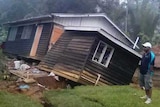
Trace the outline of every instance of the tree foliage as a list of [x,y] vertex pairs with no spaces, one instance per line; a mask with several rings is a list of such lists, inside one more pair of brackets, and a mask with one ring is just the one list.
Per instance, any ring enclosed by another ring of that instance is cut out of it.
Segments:
[[[129,35],[133,39],[134,39],[138,36],[140,36],[142,40],[142,41],[151,40],[154,42],[159,36],[156,36],[160,30],[158,26],[159,26],[159,5],[160,1],[158,0],[128,0],[128,4],[124,3],[126,2],[120,4],[118,0],[0,0],[0,23],[4,23],[10,21],[37,16],[54,13],[98,13],[96,12],[106,13],[107,16],[124,31],[125,25],[129,26],[128,27],[128,32],[125,33]],[[2,32],[3,30],[0,28],[1,35],[6,35],[6,33]],[[126,16],[127,18],[128,16],[127,21],[126,20]],[[127,13],[128,11],[128,15],[127,17]]]
[[130,0],[129,2],[128,0],[129,15],[130,15],[129,19],[130,23],[129,28],[130,26],[129,32],[134,38],[138,36],[141,37],[142,42],[147,41],[151,41],[155,33],[156,28],[159,20],[159,8],[158,1],[154,0]]

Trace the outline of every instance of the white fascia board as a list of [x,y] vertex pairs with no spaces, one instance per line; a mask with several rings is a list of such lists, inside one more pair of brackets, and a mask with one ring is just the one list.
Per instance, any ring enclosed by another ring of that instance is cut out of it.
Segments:
[[77,31],[75,30],[82,31],[98,31],[102,28],[96,27],[74,27],[68,26],[63,28],[66,30],[74,30]]

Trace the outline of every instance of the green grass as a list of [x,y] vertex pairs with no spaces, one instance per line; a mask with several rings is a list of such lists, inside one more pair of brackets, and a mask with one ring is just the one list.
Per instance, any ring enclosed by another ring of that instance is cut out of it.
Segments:
[[9,93],[8,92],[0,91],[0,107],[43,107],[41,104],[32,100],[28,97],[20,94],[15,94],[17,95]]
[[144,92],[142,90],[128,86],[102,86],[98,87],[90,86],[80,86],[82,87],[77,87],[74,89],[52,91],[48,91],[44,93],[46,100],[50,103],[55,107],[159,107],[156,105],[160,105],[160,100],[159,102],[160,96],[160,92],[158,89],[154,89],[153,92],[153,100],[151,104],[147,105],[144,102],[146,101],[139,98],[144,95]]

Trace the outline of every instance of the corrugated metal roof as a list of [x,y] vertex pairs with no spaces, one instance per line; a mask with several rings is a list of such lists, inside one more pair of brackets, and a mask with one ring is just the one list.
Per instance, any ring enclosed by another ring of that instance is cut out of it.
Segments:
[[[27,19],[24,19],[16,21],[8,22],[4,24],[13,24],[27,22],[32,21],[43,20],[48,19],[52,19],[54,17],[104,17],[112,26],[113,24],[113,28],[114,26],[125,38],[133,44],[135,43],[126,35],[110,20],[106,15],[107,14],[101,13],[93,13],[81,14],[77,14],[63,13],[53,13],[50,15],[45,15],[36,17],[32,17]],[[137,48],[139,48],[138,45]]]
[[[74,14],[66,13],[68,14],[64,13],[52,13],[53,16],[64,17],[103,17],[110,22],[113,26],[114,27],[128,40],[133,44],[135,43],[126,35],[112,22],[106,15],[105,13],[95,13],[81,14]],[[136,47],[139,49],[139,48],[137,45]]]
[[[27,19],[24,19],[16,21],[8,22],[4,24],[11,24],[20,23],[32,21],[42,20],[47,19],[51,19],[56,16],[57,17],[103,17],[113,25],[113,27],[114,27],[128,40],[133,44],[135,43],[126,35],[110,20],[106,15],[105,13],[92,13],[82,14],[78,14],[64,13],[53,13],[50,15],[45,15],[36,17],[32,17]],[[138,45],[137,48],[139,48]]]

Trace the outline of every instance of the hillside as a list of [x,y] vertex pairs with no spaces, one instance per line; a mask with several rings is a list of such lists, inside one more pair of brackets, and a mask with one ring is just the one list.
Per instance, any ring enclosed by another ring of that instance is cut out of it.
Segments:
[[156,105],[160,105],[159,99],[160,97],[160,91],[159,91],[156,89],[153,90],[153,101],[150,105],[146,105],[143,100],[139,97],[144,95],[144,92],[138,88],[137,88],[130,86],[102,86],[98,87],[88,86],[82,86],[80,87],[76,87],[75,89],[71,90],[65,90],[49,91],[45,92],[45,97],[47,101],[53,105],[53,107],[147,107],[145,106],[152,107],[159,107]]

